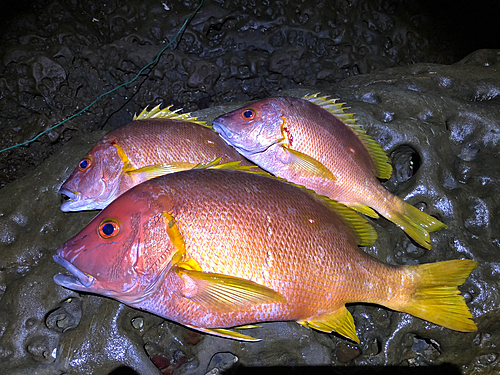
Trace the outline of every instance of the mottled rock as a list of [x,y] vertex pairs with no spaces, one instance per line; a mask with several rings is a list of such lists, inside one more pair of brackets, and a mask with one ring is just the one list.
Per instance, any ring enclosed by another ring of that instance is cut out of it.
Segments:
[[[480,264],[461,288],[478,325],[478,333],[454,332],[416,318],[373,305],[354,304],[348,307],[353,314],[361,344],[357,345],[335,334],[326,334],[307,329],[293,322],[263,323],[247,332],[264,340],[257,343],[245,343],[204,335],[109,299],[65,290],[53,283],[52,276],[63,270],[51,259],[56,250],[87,224],[96,212],[62,213],[58,189],[80,159],[104,133],[99,131],[76,137],[29,175],[0,190],[0,357],[3,372],[10,374],[94,373],[105,374],[132,371],[142,374],[196,374],[227,369],[261,367],[341,366],[334,369],[341,373],[343,366],[362,371],[367,366],[436,366],[441,372],[446,369],[467,375],[496,373],[500,367],[498,344],[500,340],[500,261],[500,224],[495,218],[500,214],[500,165],[497,161],[500,149],[500,51],[480,50],[454,65],[417,64],[349,78],[323,92],[344,100],[365,130],[376,139],[389,154],[395,168],[393,176],[385,184],[391,191],[446,223],[450,228],[432,234],[434,248],[430,251],[419,248],[399,229],[383,218],[372,221],[379,235],[377,242],[364,250],[379,259],[394,264],[413,264],[460,258],[476,259]],[[198,117],[209,120],[242,104],[228,103],[197,112]],[[288,93],[296,96],[319,91],[316,86]]]

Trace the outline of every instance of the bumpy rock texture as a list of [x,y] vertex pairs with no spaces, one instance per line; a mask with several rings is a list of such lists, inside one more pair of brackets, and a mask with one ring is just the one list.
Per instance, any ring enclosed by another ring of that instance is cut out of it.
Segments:
[[[500,51],[479,50],[451,66],[473,48],[466,36],[480,29],[482,42],[499,33],[488,33],[487,12],[475,23],[476,7],[467,7],[466,18],[454,23],[451,15],[432,1],[345,1],[315,1],[214,1],[205,3],[174,49],[170,49],[134,83],[101,99],[89,110],[30,145],[0,154],[0,206],[0,362],[3,374],[92,374],[128,373],[153,374],[217,374],[223,371],[250,372],[253,367],[285,366],[287,371],[305,372],[304,366],[327,366],[325,371],[351,374],[366,373],[368,366],[438,366],[436,371],[457,374],[495,374],[500,372],[500,221],[500,180]],[[259,343],[243,343],[202,335],[160,318],[101,297],[76,293],[54,285],[53,275],[64,270],[51,260],[56,250],[88,223],[95,213],[61,213],[58,189],[88,149],[107,131],[128,121],[146,105],[170,104],[197,112],[202,119],[209,120],[240,105],[236,101],[255,100],[278,94],[300,95],[320,91],[346,101],[362,125],[389,153],[395,168],[393,177],[385,183],[390,190],[448,224],[451,228],[433,234],[434,249],[428,252],[414,245],[400,230],[384,219],[373,221],[380,236],[376,245],[365,250],[379,259],[395,264],[410,264],[460,258],[473,258],[481,264],[462,288],[480,330],[470,334],[452,332],[404,314],[369,305],[350,305],[362,344],[356,345],[338,336],[308,330],[292,322],[262,324],[250,334],[264,339]],[[0,149],[26,140],[91,103],[95,97],[134,77],[174,35],[198,3],[194,1],[101,2],[20,0],[0,15]],[[417,62],[426,62],[405,67],[387,68]],[[284,91],[301,87],[308,90]]]
[[[442,365],[436,370],[459,374],[491,374],[500,372],[498,344],[500,340],[500,226],[498,221],[500,188],[500,50],[481,50],[452,65],[420,64],[349,78],[325,93],[348,102],[358,121],[388,152],[395,168],[393,177],[385,183],[390,190],[448,224],[450,229],[433,233],[433,250],[427,251],[415,246],[403,232],[384,219],[373,221],[380,237],[375,245],[364,250],[381,260],[395,264],[412,264],[460,258],[476,259],[480,264],[461,289],[478,324],[478,333],[453,332],[413,317],[370,305],[350,305],[362,344],[356,345],[334,334],[325,334],[306,329],[293,322],[265,323],[251,334],[264,340],[258,343],[242,343],[199,334],[150,314],[132,309],[112,300],[92,295],[82,295],[59,287],[52,282],[53,275],[64,270],[51,260],[57,248],[84,227],[95,213],[62,213],[59,209],[61,201],[57,191],[79,160],[102,135],[102,131],[75,138],[28,176],[6,186],[0,193],[0,245],[2,249],[0,264],[0,356],[3,370],[8,374],[35,373],[82,373],[105,374],[127,370],[145,374],[167,373],[172,374],[217,374],[224,370],[250,371],[251,367],[287,366],[303,373],[303,366],[335,366],[339,373],[363,373],[367,366],[413,366]],[[195,114],[208,121],[239,104],[233,103],[200,111]],[[307,91],[301,90],[287,93],[298,97]]]
[[[390,67],[418,62],[453,63],[475,50],[500,39],[496,26],[496,13],[489,7],[458,0],[448,7],[432,0],[315,0],[255,1],[207,0],[180,39],[164,53],[158,63],[151,66],[133,83],[102,98],[86,112],[43,136],[28,148],[22,147],[0,154],[0,187],[27,173],[56,151],[74,135],[102,128],[110,129],[122,124],[147,105],[172,104],[190,111],[228,102],[261,99],[279,90],[294,88],[303,85],[327,88],[344,78]],[[15,0],[3,5],[0,20],[0,149],[24,142],[89,105],[97,96],[133,79],[140,70],[154,59],[167,42],[172,41],[188,15],[196,9],[200,0],[85,1],[69,0]]]

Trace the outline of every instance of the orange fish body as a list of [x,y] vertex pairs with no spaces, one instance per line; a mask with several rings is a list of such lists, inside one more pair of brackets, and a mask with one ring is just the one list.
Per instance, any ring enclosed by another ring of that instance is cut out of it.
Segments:
[[[146,180],[168,173],[190,169],[199,164],[209,163],[219,158],[221,163],[245,159],[221,140],[215,132],[187,114],[177,114],[166,109],[160,111],[158,107],[150,112],[143,111],[137,119],[110,132],[99,141],[80,162],[66,182],[61,186],[60,193],[70,198],[60,207],[64,211],[72,211],[101,209],[129,189]],[[246,161],[242,161],[242,165],[252,165]],[[158,114],[167,115],[167,118],[158,117]]]
[[377,178],[388,179],[393,171],[384,150],[353,121],[352,115],[344,113],[340,104],[313,95],[302,99],[287,97],[270,98],[250,105],[216,118],[213,123],[214,128],[225,141],[234,147],[244,156],[268,172],[337,200],[362,213],[375,218],[379,216],[371,208],[398,225],[420,244],[427,248],[431,248],[429,232],[446,227],[443,223],[408,204],[385,189]]
[[224,328],[257,322],[294,320],[306,326],[328,332],[335,331],[358,342],[352,317],[345,307],[345,303],[358,302],[377,303],[399,311],[404,311],[456,330],[471,331],[476,329],[469,311],[457,288],[475,267],[477,262],[460,260],[415,266],[394,266],[383,263],[361,251],[357,245],[372,244],[377,235],[367,221],[345,206],[276,179],[238,171],[210,170],[192,170],[164,176],[145,182],[122,195],[104,210],[79,234],[65,244],[53,258],[72,275],[55,275],[55,283],[72,289],[105,295],[195,329],[225,337],[249,341],[253,338]]

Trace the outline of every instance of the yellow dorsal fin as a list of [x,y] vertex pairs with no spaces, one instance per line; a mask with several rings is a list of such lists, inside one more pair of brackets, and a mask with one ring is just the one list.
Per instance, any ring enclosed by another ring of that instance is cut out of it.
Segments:
[[355,236],[359,246],[369,246],[373,245],[377,238],[377,233],[368,220],[367,220],[352,209],[341,203],[323,196],[321,197],[328,203],[331,209],[336,212],[344,223],[350,228],[351,228]]
[[273,303],[286,302],[283,296],[279,293],[267,287],[254,282],[237,277],[226,275],[199,271],[187,269],[183,267],[176,267],[175,271],[181,278],[184,282],[184,287],[182,291],[184,297],[211,310],[222,312],[231,312],[244,310],[254,305],[258,305],[266,303]]
[[246,335],[226,329],[220,328],[203,328],[185,324],[185,326],[198,331],[220,337],[241,341],[256,342],[261,341],[261,339],[257,339],[250,336]]
[[[302,185],[292,183],[282,178],[272,175],[267,172],[260,170],[250,170],[254,166],[249,167],[245,166],[240,166],[234,162],[229,162],[216,165],[216,169],[237,170],[243,172],[259,175],[274,179],[302,189],[324,201],[335,213],[337,213],[344,223],[352,229],[359,246],[369,246],[373,245],[377,238],[377,233],[368,221],[352,209],[343,204],[331,199],[326,196],[318,194],[312,190],[307,188]],[[373,210],[370,216],[379,217]]]
[[320,331],[330,333],[334,331],[341,335],[345,336],[358,343],[360,342],[355,329],[354,321],[352,316],[345,306],[342,307],[335,311],[335,312],[314,317],[304,321],[298,321],[298,323],[306,327],[313,328]]
[[197,117],[192,117],[190,113],[178,113],[183,109],[179,109],[171,111],[170,108],[174,105],[171,105],[161,110],[159,104],[150,111],[147,110],[147,106],[139,115],[134,114],[133,120],[158,119],[170,119],[188,121],[209,128],[213,128],[204,121],[197,120]]
[[334,115],[351,128],[361,141],[369,153],[375,165],[376,169],[377,177],[383,179],[389,179],[392,173],[392,167],[387,155],[380,145],[357,124],[354,118],[353,114],[344,112],[343,103],[337,103],[337,99],[331,99],[326,96],[322,97],[318,96],[319,92],[315,94],[303,96],[303,99],[307,100],[321,107]]

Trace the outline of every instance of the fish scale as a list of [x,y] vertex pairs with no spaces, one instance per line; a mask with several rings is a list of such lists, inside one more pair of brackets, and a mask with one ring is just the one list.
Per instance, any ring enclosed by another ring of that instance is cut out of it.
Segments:
[[[60,248],[53,258],[72,273],[56,275],[55,282],[72,289],[105,295],[197,330],[225,337],[253,341],[252,337],[224,329],[256,322],[294,320],[305,326],[328,332],[335,331],[358,342],[353,320],[344,304],[359,302],[378,303],[390,308],[411,313],[450,328],[465,331],[476,330],[471,315],[457,289],[476,265],[474,261],[460,260],[417,266],[394,266],[380,262],[358,248],[358,244],[371,237],[373,229],[367,221],[344,206],[306,190],[271,177],[235,170],[205,170],[186,171],[159,177],[136,186],[108,206],[80,233]],[[435,290],[444,286],[451,291],[435,303]],[[114,222],[104,238],[98,229]],[[441,310],[446,305],[453,306],[454,312],[442,315]],[[132,213],[141,218],[139,224],[130,220]],[[141,235],[131,236],[138,229]],[[425,283],[432,278],[431,287]]]

